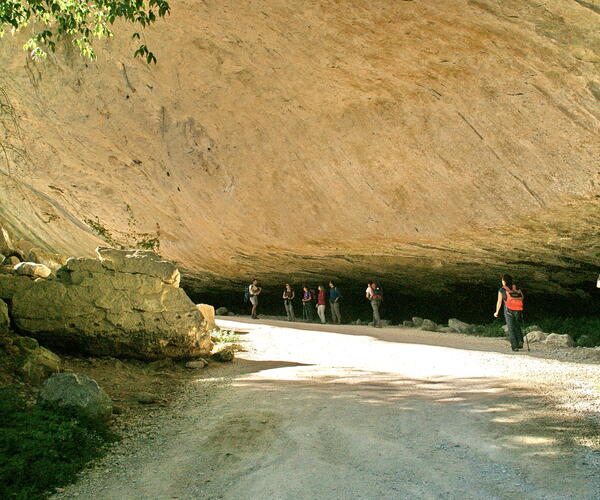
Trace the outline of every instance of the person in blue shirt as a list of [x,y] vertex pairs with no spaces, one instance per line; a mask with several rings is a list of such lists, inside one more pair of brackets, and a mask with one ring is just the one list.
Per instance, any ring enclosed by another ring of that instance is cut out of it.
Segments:
[[340,302],[341,298],[341,294],[333,281],[329,281],[329,299],[333,323],[341,324]]

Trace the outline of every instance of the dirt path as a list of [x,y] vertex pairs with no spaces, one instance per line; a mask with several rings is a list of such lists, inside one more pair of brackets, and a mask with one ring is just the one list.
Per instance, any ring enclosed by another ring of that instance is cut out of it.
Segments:
[[597,417],[600,406],[600,368],[599,364],[569,363],[509,352],[505,343],[497,339],[475,339],[449,334],[436,334],[396,328],[377,330],[356,326],[325,326],[318,332],[315,326],[270,321],[241,323],[220,320],[221,326],[242,329],[247,350],[234,364],[206,369],[188,388],[176,408],[164,412],[148,434],[118,446],[110,456],[57,498],[132,499],[462,499],[600,499],[600,448]]

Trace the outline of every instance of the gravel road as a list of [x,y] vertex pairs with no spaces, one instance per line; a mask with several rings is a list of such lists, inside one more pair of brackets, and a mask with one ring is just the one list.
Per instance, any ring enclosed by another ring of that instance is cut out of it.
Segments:
[[136,428],[106,458],[54,498],[117,499],[511,499],[600,499],[600,364],[590,360],[566,362],[564,352],[533,345],[532,352],[513,353],[502,339],[475,338],[452,334],[438,334],[402,328],[291,324],[279,321],[221,321],[221,327],[241,330],[245,349],[232,365],[212,365],[186,386],[175,408],[155,410],[144,429]]

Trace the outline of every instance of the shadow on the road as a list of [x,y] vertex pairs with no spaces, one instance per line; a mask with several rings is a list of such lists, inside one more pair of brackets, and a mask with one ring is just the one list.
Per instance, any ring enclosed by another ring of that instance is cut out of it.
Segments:
[[[424,461],[454,460],[485,475],[506,475],[506,463],[515,467],[509,480],[524,484],[531,482],[547,487],[549,491],[562,492],[569,498],[570,486],[582,481],[590,483],[591,498],[600,493],[600,483],[595,475],[600,462],[600,425],[590,418],[568,415],[558,410],[555,402],[529,389],[500,379],[484,377],[455,378],[443,376],[426,379],[407,379],[396,373],[375,372],[348,368],[308,368],[275,370],[259,373],[259,367],[272,363],[275,369],[280,362],[243,361],[244,373],[258,373],[254,376],[237,378],[234,382],[241,396],[253,402],[253,408],[262,407],[284,413],[298,413],[307,421],[330,419],[332,429],[339,429],[337,440],[343,440],[346,432],[356,433],[376,442],[403,443],[414,450]],[[346,429],[350,422],[354,429]],[[355,453],[349,448],[345,453]]]

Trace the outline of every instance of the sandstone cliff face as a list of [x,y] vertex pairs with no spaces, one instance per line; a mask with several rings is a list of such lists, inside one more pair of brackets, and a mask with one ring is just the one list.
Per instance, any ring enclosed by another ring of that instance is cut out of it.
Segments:
[[540,5],[523,0],[371,1],[177,1],[170,18],[144,35],[160,61],[155,68],[133,59],[127,26],[114,40],[100,44],[98,62],[86,63],[70,52],[36,65],[20,52],[21,39],[4,38],[0,45],[0,138],[7,156],[0,161],[0,220],[17,234],[50,251],[85,257],[101,242],[158,249],[163,256],[181,263],[201,287],[212,279],[224,287],[255,274],[273,282],[279,277],[386,275],[417,288],[442,289],[456,281],[490,282],[508,265],[536,289],[559,292],[588,280],[600,262],[600,76],[600,9],[596,1],[554,0]]

